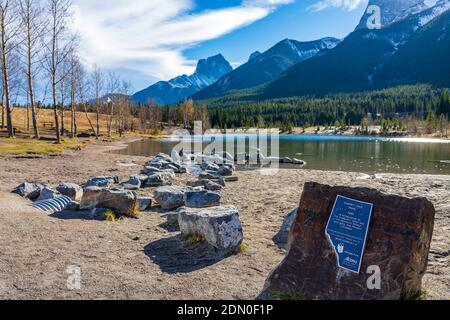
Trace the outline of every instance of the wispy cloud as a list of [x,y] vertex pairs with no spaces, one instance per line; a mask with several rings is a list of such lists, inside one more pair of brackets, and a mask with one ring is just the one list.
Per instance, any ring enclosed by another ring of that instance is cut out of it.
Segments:
[[319,1],[308,7],[308,10],[315,12],[322,11],[329,8],[341,8],[350,11],[357,9],[360,5],[369,3],[368,2],[368,0],[321,0],[323,1]]
[[274,11],[277,7],[294,2],[296,0],[245,0],[238,6],[203,11],[195,14],[191,13],[195,5],[194,0],[74,0],[75,27],[81,36],[81,53],[84,60],[89,64],[95,63],[104,68],[125,68],[129,70],[135,70],[154,78],[167,79],[181,73],[189,73],[193,71],[195,62],[187,60],[182,54],[183,50],[198,43],[217,38],[250,24],[265,17]]

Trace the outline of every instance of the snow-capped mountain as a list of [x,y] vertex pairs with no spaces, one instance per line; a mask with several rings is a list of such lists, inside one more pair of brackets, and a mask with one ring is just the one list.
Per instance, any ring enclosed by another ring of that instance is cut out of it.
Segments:
[[356,92],[407,84],[427,83],[439,87],[450,87],[450,19],[450,9],[447,1],[442,0],[435,2],[433,6],[388,24],[379,30],[359,29],[347,36],[339,46],[323,54],[299,63],[280,75],[277,79],[263,87],[258,93],[258,99],[308,95],[321,95],[333,93]]
[[199,59],[196,70],[192,75],[182,75],[168,81],[161,81],[143,90],[136,93],[132,96],[133,103],[140,103],[145,104],[151,101],[153,101],[161,105],[172,104],[183,100],[204,88],[212,84],[224,75],[233,70],[229,62],[220,54],[200,60]]
[[[369,0],[368,8],[372,6],[378,6],[381,10],[381,26],[385,27],[389,25],[432,8],[434,8],[433,12],[434,14],[428,16],[428,21],[431,21],[435,17],[444,12],[449,8],[450,0]],[[366,11],[356,29],[357,30],[367,28],[367,22],[369,18],[374,13]],[[422,25],[427,24],[422,21]]]
[[248,62],[242,65],[224,76],[212,85],[204,89],[193,96],[194,99],[206,99],[222,95],[231,90],[245,89],[257,86],[271,81],[277,78],[281,73],[299,62],[306,60],[333,48],[339,44],[341,40],[334,38],[324,38],[316,41],[301,42],[287,39],[280,42],[262,54],[252,54]]

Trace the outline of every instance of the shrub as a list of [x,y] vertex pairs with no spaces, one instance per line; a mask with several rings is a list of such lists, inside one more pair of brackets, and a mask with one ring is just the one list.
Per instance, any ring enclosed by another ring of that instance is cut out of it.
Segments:
[[108,210],[103,213],[103,219],[107,221],[113,222],[116,221],[116,215],[112,210]]

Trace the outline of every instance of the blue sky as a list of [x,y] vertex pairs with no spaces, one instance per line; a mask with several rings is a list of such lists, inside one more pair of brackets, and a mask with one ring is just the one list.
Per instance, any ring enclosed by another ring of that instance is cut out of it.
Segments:
[[343,38],[355,28],[367,4],[367,0],[132,0],[73,0],[75,16],[74,27],[81,36],[81,56],[88,69],[95,64],[103,69],[116,71],[125,79],[131,81],[134,90],[139,90],[159,80],[166,80],[181,74],[189,74],[193,72],[198,59],[221,53],[235,66],[247,61],[249,55],[256,50],[263,52],[278,42],[286,38],[302,41],[313,40],[328,36]]
[[[313,11],[308,7],[320,1],[313,0],[298,0],[293,3],[279,7],[276,11],[264,18],[219,38],[203,42],[189,48],[183,52],[188,58],[194,60],[221,52],[226,59],[235,64],[245,63],[250,54],[257,50],[262,52],[268,49],[276,43],[286,38],[302,41],[314,40],[329,36],[340,38],[344,37],[354,30],[366,7],[364,2],[353,10],[343,7],[325,9],[317,12]],[[199,0],[196,10],[208,9],[208,3],[214,2],[216,7],[220,5],[239,4],[239,0],[226,1],[222,0],[215,1]]]

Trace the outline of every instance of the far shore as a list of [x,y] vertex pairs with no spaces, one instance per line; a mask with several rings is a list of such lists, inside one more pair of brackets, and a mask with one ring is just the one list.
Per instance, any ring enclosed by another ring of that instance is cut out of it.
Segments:
[[[364,137],[382,138],[394,142],[406,142],[429,143],[450,143],[450,136],[444,136],[435,134],[400,132],[392,132],[388,134],[383,134],[379,132],[375,134],[362,134],[357,131],[357,127],[349,127],[346,129],[326,129],[321,126],[321,130],[317,130],[317,127],[301,128],[295,128],[290,132],[284,132],[277,128],[258,128],[239,128],[222,130],[220,129],[209,129],[207,133],[212,134],[273,134],[277,133],[285,135],[312,135],[329,136]],[[152,136],[153,139],[177,137],[178,135],[174,131],[181,129],[177,127],[168,127],[163,130],[161,135],[157,136]]]

